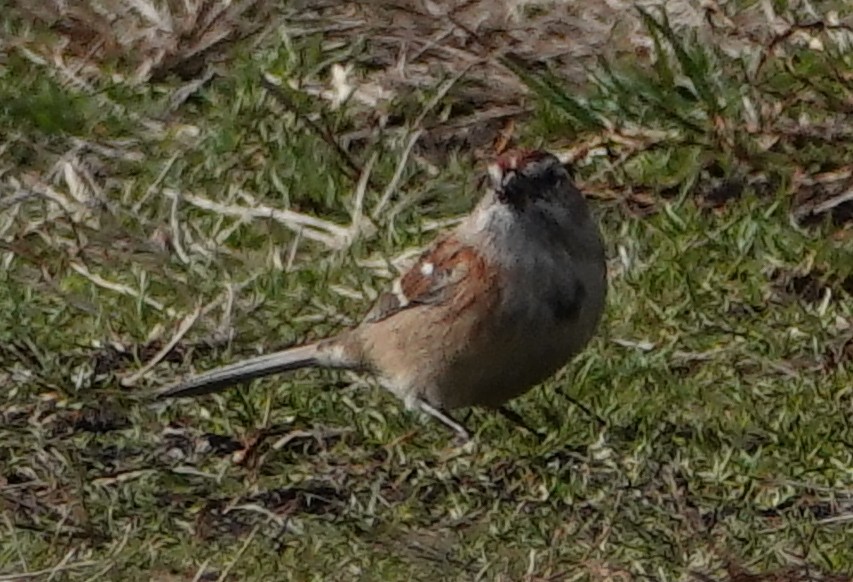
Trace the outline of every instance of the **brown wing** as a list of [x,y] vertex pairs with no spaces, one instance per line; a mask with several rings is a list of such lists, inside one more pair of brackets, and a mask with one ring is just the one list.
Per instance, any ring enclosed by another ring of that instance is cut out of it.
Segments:
[[[457,311],[463,310],[473,302],[477,294],[494,283],[495,274],[486,262],[472,247],[462,244],[452,236],[438,241],[418,259],[416,263],[395,283],[391,291],[381,294],[365,319],[366,323],[381,321],[402,310],[421,305],[444,303],[451,303]],[[459,284],[468,279],[470,284]]]

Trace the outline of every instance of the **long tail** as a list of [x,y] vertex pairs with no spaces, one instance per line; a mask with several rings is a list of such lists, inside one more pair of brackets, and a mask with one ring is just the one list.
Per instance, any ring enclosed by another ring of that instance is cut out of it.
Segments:
[[156,398],[169,398],[198,396],[218,392],[236,384],[262,377],[296,369],[321,365],[335,365],[327,361],[329,356],[318,349],[320,344],[316,343],[296,347],[273,353],[256,357],[240,362],[211,370],[166,387],[156,393]]

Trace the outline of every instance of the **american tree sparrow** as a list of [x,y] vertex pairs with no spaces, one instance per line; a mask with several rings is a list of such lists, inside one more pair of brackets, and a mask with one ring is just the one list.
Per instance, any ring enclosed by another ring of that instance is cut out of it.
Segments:
[[369,372],[411,409],[418,409],[436,418],[466,439],[467,430],[449,414],[452,409],[474,406],[495,408],[511,414],[503,405],[554,374],[591,340],[604,309],[607,285],[605,255],[601,237],[584,198],[557,157],[544,151],[514,150],[503,154],[489,168],[489,188],[477,206],[455,229],[440,236],[376,303],[359,325],[330,338],[226,366],[189,378],[157,392],[159,397],[196,396],[220,391],[234,384],[277,373],[308,367],[336,368]]

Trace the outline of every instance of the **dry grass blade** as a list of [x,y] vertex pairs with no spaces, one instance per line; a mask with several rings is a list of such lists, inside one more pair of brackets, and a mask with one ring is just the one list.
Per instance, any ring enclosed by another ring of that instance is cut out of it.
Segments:
[[93,568],[100,566],[102,562],[90,561],[72,562],[64,561],[54,567],[28,572],[21,572],[13,574],[0,574],[0,582],[17,582],[26,580],[43,578],[51,576],[64,571],[69,571]]
[[131,387],[140,379],[150,371],[172,351],[195,323],[202,312],[202,308],[200,305],[194,312],[184,317],[178,329],[168,343],[167,343],[141,368],[137,371],[129,375],[122,378],[120,382],[123,387]]
[[170,199],[179,196],[182,200],[199,208],[225,216],[235,217],[247,221],[262,218],[272,219],[307,238],[321,243],[332,249],[339,250],[346,247],[350,239],[350,229],[312,216],[288,210],[277,209],[263,205],[251,207],[224,204],[191,194],[181,193],[167,188],[163,194]]
[[138,290],[126,285],[110,281],[96,274],[90,272],[86,266],[80,263],[73,262],[69,264],[70,268],[99,287],[124,295],[135,298],[143,302],[147,305],[159,311],[162,311],[170,317],[174,317],[174,310],[170,308],[166,308],[164,304],[150,297],[146,296]]

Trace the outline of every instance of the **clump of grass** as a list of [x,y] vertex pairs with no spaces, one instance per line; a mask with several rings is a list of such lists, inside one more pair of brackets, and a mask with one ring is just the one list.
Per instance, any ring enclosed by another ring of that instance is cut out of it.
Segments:
[[159,1],[151,0],[96,0],[68,3],[56,0],[17,1],[17,11],[23,23],[49,29],[56,37],[51,42],[63,44],[63,56],[83,69],[95,62],[115,70],[131,68],[134,82],[159,81],[172,74],[184,79],[195,79],[208,67],[221,60],[225,51],[235,43],[256,33],[269,23],[266,19],[270,13],[262,9],[256,0],[233,2],[218,0]]
[[[635,191],[648,190],[670,196],[692,191],[713,205],[748,192],[779,194],[801,218],[815,219],[815,215],[846,216],[849,202],[844,195],[851,185],[850,162],[853,157],[851,132],[853,94],[848,81],[853,73],[853,53],[850,49],[853,30],[848,26],[823,20],[789,24],[787,29],[771,38],[754,40],[735,30],[718,30],[719,44],[698,41],[697,33],[678,33],[670,24],[664,11],[657,14],[638,9],[654,44],[650,63],[601,61],[588,94],[577,98],[552,75],[527,73],[517,64],[510,64],[539,98],[547,125],[541,129],[556,138],[563,134],[588,136],[598,149],[606,146],[607,152],[590,165],[586,175],[615,174]],[[723,45],[734,37],[739,41],[737,52]]]

